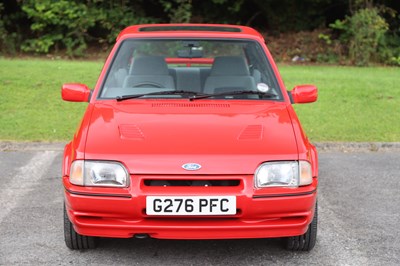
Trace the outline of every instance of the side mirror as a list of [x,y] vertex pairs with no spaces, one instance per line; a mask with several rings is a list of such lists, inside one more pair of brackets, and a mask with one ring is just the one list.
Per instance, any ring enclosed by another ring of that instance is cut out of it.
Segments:
[[65,83],[67,84],[63,84],[61,92],[63,101],[80,102],[88,102],[90,97],[91,92],[87,85],[82,84],[78,83]]
[[316,86],[312,85],[298,85],[293,88],[292,91],[289,92],[293,103],[309,103],[314,102],[317,100],[318,96],[318,91]]

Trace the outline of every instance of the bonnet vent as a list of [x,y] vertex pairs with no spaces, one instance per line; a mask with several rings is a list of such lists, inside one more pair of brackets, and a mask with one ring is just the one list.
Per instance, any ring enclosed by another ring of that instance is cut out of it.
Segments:
[[261,140],[263,135],[263,126],[261,125],[248,125],[247,127],[243,129],[238,138],[240,140]]
[[119,125],[119,127],[120,137],[124,139],[131,139],[140,140],[144,140],[144,135],[140,128],[136,125],[132,125],[127,124],[123,125]]

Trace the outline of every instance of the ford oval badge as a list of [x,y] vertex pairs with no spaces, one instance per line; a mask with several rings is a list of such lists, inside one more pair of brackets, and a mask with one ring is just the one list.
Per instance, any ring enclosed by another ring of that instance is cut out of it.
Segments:
[[187,163],[183,165],[182,164],[182,168],[186,170],[191,171],[199,170],[201,167],[201,165],[196,163]]

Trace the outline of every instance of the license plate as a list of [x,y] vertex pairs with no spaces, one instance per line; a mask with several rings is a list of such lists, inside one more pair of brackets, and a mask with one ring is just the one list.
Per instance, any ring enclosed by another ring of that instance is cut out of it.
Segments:
[[149,215],[232,215],[236,214],[236,196],[163,196],[148,196],[146,199],[146,214]]

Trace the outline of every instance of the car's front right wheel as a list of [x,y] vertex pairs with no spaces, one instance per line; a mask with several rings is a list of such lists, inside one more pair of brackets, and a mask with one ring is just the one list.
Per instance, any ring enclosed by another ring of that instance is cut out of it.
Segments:
[[88,236],[84,236],[77,233],[73,227],[73,225],[70,221],[67,214],[66,209],[64,204],[64,237],[66,246],[71,249],[74,250],[91,249],[96,247],[96,238],[94,237]]
[[314,215],[313,219],[308,228],[308,229],[305,234],[298,236],[288,237],[284,239],[285,241],[285,247],[287,250],[294,251],[310,251],[314,248],[316,241],[317,237],[317,233],[318,211],[318,206],[316,203]]

